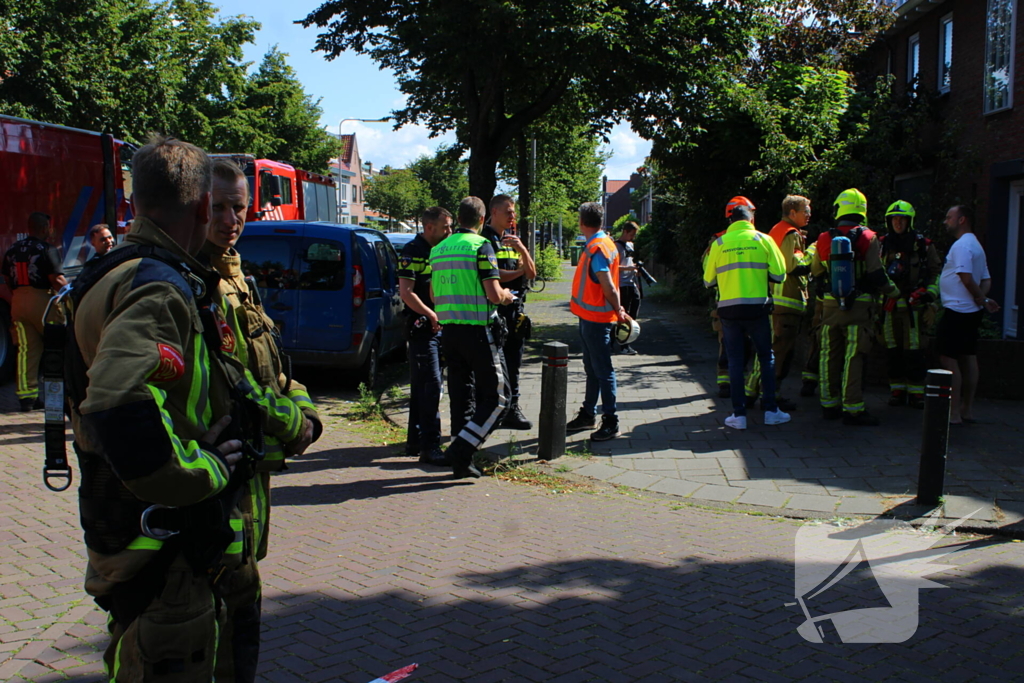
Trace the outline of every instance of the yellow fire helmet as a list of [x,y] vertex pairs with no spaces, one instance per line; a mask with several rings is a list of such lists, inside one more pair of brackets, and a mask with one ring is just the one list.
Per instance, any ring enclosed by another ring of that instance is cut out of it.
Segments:
[[845,216],[852,215],[867,216],[867,201],[865,195],[856,188],[850,188],[839,194],[834,203],[836,210],[835,218],[839,219]]
[[909,218],[909,230],[913,231],[916,213],[915,209],[908,201],[898,200],[890,205],[887,210],[885,215],[887,224],[891,229],[891,223],[888,218],[895,216],[904,216]]

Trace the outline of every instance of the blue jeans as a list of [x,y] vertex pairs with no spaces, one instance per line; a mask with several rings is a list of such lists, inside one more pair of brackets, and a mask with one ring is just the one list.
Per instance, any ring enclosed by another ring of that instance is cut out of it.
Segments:
[[616,394],[617,388],[615,371],[612,362],[612,347],[611,349],[613,323],[598,323],[585,320],[581,318],[579,322],[579,328],[583,349],[583,362],[586,375],[586,385],[583,412],[589,415],[595,415],[599,393],[602,400],[602,413],[613,417],[616,413]]
[[734,416],[746,416],[746,401],[744,385],[745,355],[745,340],[748,334],[753,344],[761,366],[762,406],[766,412],[771,412],[777,410],[776,397],[776,383],[772,345],[772,329],[770,315],[762,315],[757,318],[736,320],[722,318],[723,340],[729,366],[729,375]]

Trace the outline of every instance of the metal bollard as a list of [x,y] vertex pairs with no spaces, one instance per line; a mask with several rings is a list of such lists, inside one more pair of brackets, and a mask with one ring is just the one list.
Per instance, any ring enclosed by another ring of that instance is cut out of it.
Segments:
[[927,372],[923,429],[917,497],[917,504],[937,506],[943,493],[944,477],[948,444],[949,422],[951,398],[952,371],[934,369]]
[[542,370],[541,405],[539,420],[538,459],[552,460],[565,454],[566,436],[567,370],[568,360],[568,345],[557,342],[549,342],[544,345],[544,362]]

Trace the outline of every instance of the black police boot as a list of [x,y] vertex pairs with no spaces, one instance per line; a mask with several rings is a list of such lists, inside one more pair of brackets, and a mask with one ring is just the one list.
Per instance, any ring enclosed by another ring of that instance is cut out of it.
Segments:
[[817,382],[812,380],[804,380],[800,392],[800,397],[811,397],[815,395],[817,388]]
[[437,466],[445,466],[450,464],[450,463],[448,458],[438,445],[434,447],[423,451],[419,454],[419,463]]
[[823,417],[830,420],[843,418],[843,412],[841,408],[837,406],[833,406],[831,407],[823,407]]
[[566,429],[567,433],[575,433],[596,427],[596,417],[592,414],[588,414],[581,408],[577,416],[571,420],[566,425]]
[[453,468],[453,474],[455,479],[472,478],[479,478],[483,475],[472,462],[472,458],[474,450],[466,441],[457,438],[448,446],[447,453],[447,457]]
[[844,412],[842,419],[844,425],[855,426],[876,426],[880,425],[880,420],[865,411],[855,413]]
[[719,384],[718,397],[721,398],[726,399],[731,397],[731,384]]
[[601,426],[598,430],[592,433],[590,437],[591,441],[604,441],[612,439],[620,435],[618,418],[614,415],[603,415]]
[[501,423],[501,427],[516,430],[527,430],[531,429],[533,425],[524,415],[517,401],[512,403]]

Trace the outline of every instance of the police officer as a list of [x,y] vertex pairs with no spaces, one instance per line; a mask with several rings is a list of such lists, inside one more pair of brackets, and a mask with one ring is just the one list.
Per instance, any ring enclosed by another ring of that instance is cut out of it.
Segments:
[[[821,357],[820,366],[820,399],[825,419],[842,419],[844,424],[856,426],[876,426],[880,421],[867,412],[863,399],[862,378],[864,358],[869,351],[876,313],[875,296],[897,291],[887,276],[881,260],[880,243],[875,233],[866,227],[867,200],[859,190],[852,188],[840,193],[835,202],[837,227],[821,233],[811,265],[813,276],[827,275],[832,282],[819,303],[822,307]],[[853,291],[841,300],[832,287],[836,284],[832,258],[832,242],[837,237],[845,237],[850,240],[854,275]]]
[[441,328],[431,295],[431,274],[430,257],[431,249],[451,235],[452,215],[443,207],[431,207],[424,211],[422,218],[424,230],[403,247],[398,274],[401,298],[404,302],[410,366],[410,398],[406,453],[425,464],[444,465],[447,461],[440,448],[441,430],[439,408],[442,386],[442,377],[440,361]]
[[[221,593],[227,606],[227,626],[221,638],[232,641],[233,658],[218,662],[218,680],[253,681],[259,650],[260,600],[258,576],[252,575],[267,553],[270,510],[270,475],[284,469],[286,456],[299,456],[322,434],[322,424],[305,387],[285,374],[275,325],[262,308],[255,280],[244,276],[240,255],[234,247],[243,232],[249,200],[249,185],[242,171],[230,160],[218,159],[213,162],[212,216],[207,239],[197,260],[220,274],[219,291],[224,301],[228,321],[239,342],[231,357],[238,360],[255,382],[266,391],[271,400],[257,404],[278,419],[268,420],[264,444],[264,458],[256,464],[256,476],[250,480],[239,504],[256,562],[246,562],[224,578]],[[289,417],[298,411],[302,424],[298,438],[294,438]],[[282,406],[285,414],[278,417]]]
[[53,291],[61,289],[66,283],[58,250],[48,243],[53,238],[50,216],[36,211],[29,216],[28,224],[29,236],[15,243],[4,256],[2,272],[8,285],[12,290],[12,319],[18,348],[16,374],[16,393],[22,412],[43,408],[43,403],[38,394],[38,381],[39,365],[43,349],[43,316]]
[[524,415],[519,405],[519,377],[529,325],[525,315],[526,281],[536,278],[536,266],[528,250],[519,237],[514,234],[516,217],[514,200],[507,195],[497,195],[490,201],[490,223],[484,226],[481,235],[489,241],[497,259],[501,283],[517,296],[512,304],[498,306],[498,314],[505,319],[508,331],[503,350],[511,393],[511,403],[501,424],[505,428],[519,430],[531,429],[532,424]]
[[718,288],[718,311],[722,325],[726,352],[728,356],[733,412],[725,421],[726,426],[740,430],[747,429],[746,404],[743,388],[746,338],[751,340],[763,371],[763,392],[764,424],[777,425],[789,422],[790,416],[777,407],[775,393],[775,377],[770,316],[773,305],[768,283],[782,283],[786,277],[785,262],[774,241],[768,236],[757,231],[753,224],[755,207],[747,197],[736,196],[727,203],[725,214],[730,223],[724,235],[714,241],[704,267],[704,286]]
[[[195,259],[206,238],[211,209],[211,164],[203,151],[182,141],[158,137],[133,155],[133,226],[125,241],[76,282],[68,393],[81,474],[80,509],[88,556],[85,588],[109,614],[111,641],[104,657],[111,681],[194,681],[217,680],[251,680],[255,670],[250,651],[238,652],[220,595],[224,578],[246,562],[254,562],[250,525],[239,506],[258,455],[260,428],[293,442],[301,438],[302,417],[294,404],[281,402],[276,413],[265,411],[271,400],[237,364],[245,344],[233,332],[217,294],[218,278]],[[258,573],[253,569],[248,591],[259,596]],[[253,407],[262,401],[264,412],[254,416]]]
[[[773,347],[776,375],[776,404],[783,410],[792,411],[798,407],[791,401],[781,396],[781,383],[788,373],[805,314],[807,295],[807,276],[810,272],[809,262],[805,261],[803,229],[807,226],[811,216],[811,206],[808,198],[797,195],[788,195],[782,202],[782,219],[768,233],[778,247],[786,264],[787,275],[784,282],[772,284],[773,309],[772,313]],[[754,366],[746,382],[747,406],[751,407],[760,393],[760,363],[755,357]]]
[[478,197],[466,197],[461,201],[458,212],[459,229],[431,250],[430,265],[432,271],[431,292],[442,331],[442,345],[448,367],[453,439],[446,450],[456,478],[480,477],[482,473],[472,464],[472,457],[498,423],[507,408],[510,394],[501,346],[505,320],[496,314],[496,305],[512,305],[515,295],[500,286],[497,261],[490,242],[478,233],[483,225],[485,206]]
[[921,341],[927,322],[925,312],[935,312],[930,305],[939,298],[938,280],[943,264],[931,240],[914,231],[915,209],[909,202],[897,200],[886,211],[887,234],[880,237],[883,264],[890,279],[898,290],[898,297],[887,297],[882,315],[883,336],[887,351],[887,366],[891,393],[889,406],[909,405],[914,408],[924,409],[924,383],[927,369]]

